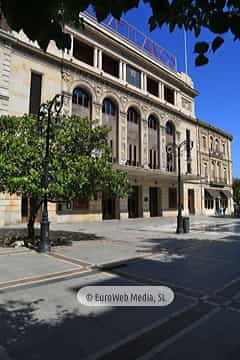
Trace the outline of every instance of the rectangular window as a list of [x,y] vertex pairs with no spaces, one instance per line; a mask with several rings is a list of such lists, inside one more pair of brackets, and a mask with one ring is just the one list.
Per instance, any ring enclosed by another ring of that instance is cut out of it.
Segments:
[[151,78],[147,77],[147,92],[148,92],[153,95],[157,97],[159,97],[159,86],[158,81],[154,80]]
[[28,217],[29,214],[28,209],[28,197],[24,196],[22,196],[21,203],[21,213],[22,217]]
[[66,202],[58,202],[57,205],[57,211],[60,212],[66,212],[68,213],[74,211],[88,210],[89,208],[89,200],[85,199],[81,199],[80,198],[70,201]]
[[191,160],[191,143],[190,130],[188,129],[186,129],[186,148],[187,156],[187,160]]
[[202,138],[203,148],[206,149],[206,138],[204,135]]
[[42,81],[42,76],[43,75],[32,72],[31,75],[30,95],[29,113],[34,115],[38,115],[39,110],[41,102]]
[[149,167],[152,168],[152,149],[150,149],[149,152]]
[[132,161],[132,146],[133,145],[129,144],[129,160],[128,158],[129,162],[129,165],[131,165]]
[[177,207],[177,189],[175,188],[169,188],[169,209],[176,209]]
[[187,173],[190,174],[192,173],[191,160],[191,141],[190,130],[188,129],[186,129],[186,145],[187,161]]
[[224,182],[227,183],[227,168],[224,167],[224,171],[223,169],[224,175]]
[[205,209],[213,209],[214,205],[214,201],[212,197],[208,194],[209,193],[205,191],[204,199],[204,203]]
[[126,67],[126,79],[128,83],[136,87],[141,88],[141,72],[138,70],[127,64]]
[[164,86],[164,100],[165,100],[169,103],[173,104],[174,106],[175,100],[174,90],[168,87],[169,86]]
[[225,156],[225,143],[223,143],[222,146],[222,152]]
[[75,38],[73,40],[73,56],[77,59],[92,66],[93,66],[94,60],[94,48],[79,40]]
[[136,145],[134,145],[134,149],[133,160],[134,161],[133,165],[136,166],[137,166],[137,149]]
[[103,71],[113,76],[118,78],[119,76],[119,61],[116,60],[108,55],[104,53],[102,55],[102,67]]

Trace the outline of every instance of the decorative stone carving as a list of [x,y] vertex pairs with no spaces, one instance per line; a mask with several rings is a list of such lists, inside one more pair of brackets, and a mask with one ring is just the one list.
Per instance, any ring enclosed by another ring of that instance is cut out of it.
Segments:
[[96,94],[98,98],[102,96],[103,90],[104,89],[100,86],[96,86],[95,88]]
[[101,111],[102,105],[99,103],[95,102],[94,104],[95,108],[95,115],[99,117],[100,117],[101,113]]
[[63,70],[62,73],[62,78],[65,83],[69,83],[74,81],[73,80],[74,78],[72,73],[66,70]]
[[127,101],[128,103],[128,98],[125,96],[121,96],[120,100],[123,106],[126,105]]
[[71,102],[72,98],[71,94],[67,92],[63,92],[64,97],[63,100],[63,111],[64,115],[68,116],[69,114],[70,116],[71,108]]

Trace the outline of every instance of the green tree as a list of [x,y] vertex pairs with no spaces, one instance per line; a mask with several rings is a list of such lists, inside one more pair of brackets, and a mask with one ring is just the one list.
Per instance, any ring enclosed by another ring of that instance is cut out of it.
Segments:
[[[121,197],[126,196],[129,190],[129,186],[126,173],[113,168],[111,161],[111,151],[107,142],[108,128],[101,126],[91,126],[88,120],[74,116],[70,117],[63,117],[60,128],[52,125],[51,132],[51,155],[49,167],[49,176],[48,197],[49,201],[66,200],[77,198],[83,198],[88,199],[95,196],[100,192],[104,192]],[[43,171],[45,151],[45,139],[43,127],[43,136],[40,136],[36,125],[36,117],[27,115],[20,117],[0,116],[0,177],[1,191],[20,194],[30,198],[30,213],[28,225],[28,232],[29,238],[34,239],[34,225],[37,213],[42,204],[44,194],[43,181]]]
[[[119,19],[127,11],[139,5],[140,0],[44,0],[40,2],[35,2],[31,0],[21,0],[21,2],[14,0],[1,0],[1,6],[2,12],[6,18],[8,23],[12,29],[18,32],[22,29],[31,40],[37,40],[42,49],[46,49],[50,40],[55,40],[58,48],[70,48],[71,42],[70,36],[63,31],[63,23],[67,23],[82,24],[82,20],[79,16],[79,13],[85,10],[91,5],[95,10],[98,20],[101,21],[109,14]],[[180,28],[184,27],[187,31],[193,31],[196,37],[199,37],[203,28],[207,29],[216,36],[211,44],[203,41],[196,43],[195,50],[197,54],[196,61],[196,65],[205,65],[208,61],[208,54],[215,51],[223,44],[224,40],[221,35],[227,33],[231,33],[234,40],[240,40],[240,4],[238,0],[145,0],[143,1],[149,4],[152,10],[152,14],[148,20],[151,31],[166,24],[169,28],[169,32],[173,32],[176,27]]]
[[234,180],[233,178],[233,199],[236,204],[240,205],[240,179],[235,178]]

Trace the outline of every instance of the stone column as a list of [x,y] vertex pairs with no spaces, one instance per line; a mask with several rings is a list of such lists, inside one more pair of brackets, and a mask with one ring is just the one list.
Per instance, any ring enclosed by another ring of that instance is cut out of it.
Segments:
[[163,99],[164,95],[163,92],[163,85],[160,81],[158,84],[159,86],[159,98]]
[[63,91],[64,98],[63,105],[63,114],[67,116],[69,116],[71,114],[72,106],[71,107],[72,99],[72,94],[66,91]]
[[48,207],[49,217],[49,221],[52,223],[56,223],[57,221],[57,205],[56,203],[48,202]]
[[150,207],[149,191],[149,187],[147,186],[142,186],[142,201],[143,213],[143,217],[145,218],[149,218],[150,216],[150,212],[149,205]]
[[128,198],[126,197],[121,199],[120,200],[120,219],[128,219]]
[[9,97],[9,89],[11,73],[11,59],[12,47],[6,42],[3,46],[3,58],[1,59],[2,63],[0,77],[1,81],[0,82],[0,115],[7,115],[8,113]]
[[97,68],[98,68],[98,48],[96,47],[94,47],[94,67]]
[[120,111],[119,120],[119,142],[118,140],[119,146],[119,163],[123,165],[125,165],[127,160],[127,113]]
[[142,119],[141,124],[141,133],[140,137],[141,141],[141,164],[144,168],[148,168],[148,123],[146,119]]
[[165,171],[166,169],[166,143],[165,128],[164,126],[160,126],[159,131],[160,132],[159,136],[160,142],[160,170]]
[[101,125],[102,123],[102,116],[101,118],[102,110],[101,112],[102,108],[102,104],[97,102],[93,102],[92,115],[92,119],[94,120],[95,124],[93,122],[93,126],[96,125]]
[[21,222],[22,217],[21,216],[21,197],[16,195],[16,194],[11,195],[8,193],[0,193],[0,226],[17,223]]
[[102,50],[99,49],[98,64],[99,69],[102,70]]
[[126,81],[126,63],[123,63],[123,81]]
[[122,80],[123,80],[123,63],[121,59],[119,62],[119,79]]

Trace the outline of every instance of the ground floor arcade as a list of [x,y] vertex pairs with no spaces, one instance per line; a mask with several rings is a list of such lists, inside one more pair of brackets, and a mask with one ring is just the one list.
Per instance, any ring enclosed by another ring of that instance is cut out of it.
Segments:
[[[49,203],[49,213],[50,221],[56,223],[63,223],[87,221],[97,221],[115,219],[140,218],[146,218],[164,216],[176,216],[177,212],[177,176],[173,174],[156,174],[143,171],[129,174],[129,179],[131,183],[131,191],[128,197],[120,199],[116,197],[111,197],[105,194],[98,194],[97,198],[88,200],[75,199],[77,200],[61,203]],[[233,202],[230,188],[212,188],[207,185],[202,184],[198,179],[188,176],[182,178],[181,195],[182,193],[181,204],[182,202],[183,215],[229,215],[233,213]],[[28,221],[29,209],[29,200],[16,195],[0,194],[0,226],[17,223]],[[36,220],[40,222],[40,213]]]

